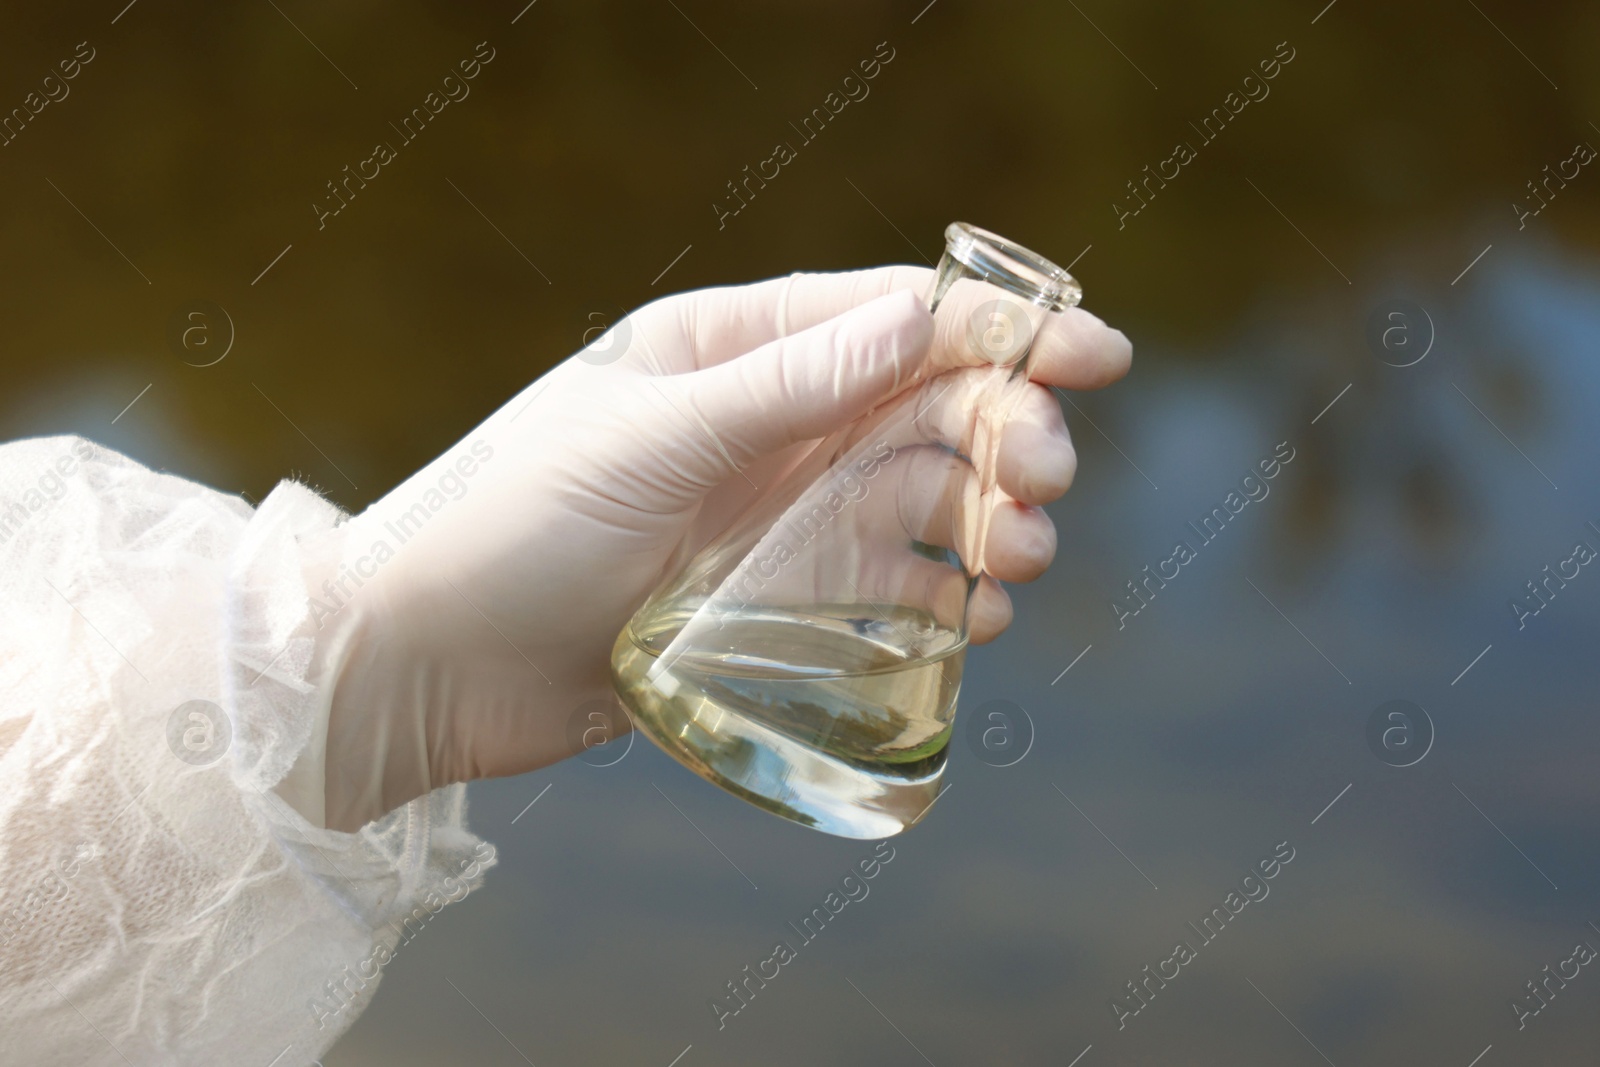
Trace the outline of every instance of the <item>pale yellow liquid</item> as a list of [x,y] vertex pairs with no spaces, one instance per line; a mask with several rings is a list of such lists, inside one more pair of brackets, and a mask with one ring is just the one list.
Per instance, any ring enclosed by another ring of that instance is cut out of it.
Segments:
[[[709,624],[686,608],[638,618],[618,639],[612,659],[617,691],[647,735],[702,776],[761,807],[825,831],[851,837],[877,837],[899,832],[919,819],[936,796],[945,763],[964,657],[965,641],[923,612],[903,608],[859,604],[814,606],[803,612],[754,607]],[[673,643],[688,623],[690,638]]]

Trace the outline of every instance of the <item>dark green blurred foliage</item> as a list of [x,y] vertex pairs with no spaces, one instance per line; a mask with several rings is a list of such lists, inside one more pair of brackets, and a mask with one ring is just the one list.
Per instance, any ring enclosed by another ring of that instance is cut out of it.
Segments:
[[[937,256],[943,223],[959,216],[998,229],[1067,262],[1092,243],[1078,268],[1092,309],[1126,327],[1146,360],[1212,358],[1263,305],[1292,302],[1353,321],[1394,277],[1443,284],[1514,218],[1510,203],[1543,162],[1564,158],[1600,109],[1590,45],[1600,30],[1600,9],[1579,2],[1485,8],[1560,87],[1558,92],[1470,4],[1338,5],[1311,26],[1317,3],[1089,5],[939,2],[911,25],[920,3],[537,3],[512,26],[519,4],[166,5],[142,0],[111,24],[120,4],[17,9],[0,44],[0,103],[17,104],[81,40],[98,56],[0,155],[7,279],[0,292],[9,398],[30,412],[12,430],[93,429],[148,381],[153,390],[125,420],[162,416],[198,458],[186,470],[259,497],[279,477],[296,470],[354,508],[390,486],[579,344],[585,328],[667,290]],[[497,58],[343,213],[319,232],[311,205],[481,40]],[[810,109],[883,40],[897,58],[751,205],[719,231],[712,204]],[[1144,167],[1161,159],[1282,40],[1297,53],[1270,88],[1120,232],[1112,204]],[[234,317],[238,343],[218,367],[186,368],[164,344],[167,316],[192,298],[215,299]],[[1322,383],[1372,369],[1354,331],[1282,354]],[[1593,245],[1600,225],[1594,191],[1576,188],[1534,223],[1545,239]],[[1355,284],[1347,285],[1248,183],[1268,196]],[[356,484],[343,479],[283,417],[287,414]],[[46,183],[47,177],[105,233],[104,239]],[[658,285],[650,281],[688,245],[694,246]],[[294,247],[253,287],[250,281],[288,244]],[[63,398],[95,396],[92,412]]]

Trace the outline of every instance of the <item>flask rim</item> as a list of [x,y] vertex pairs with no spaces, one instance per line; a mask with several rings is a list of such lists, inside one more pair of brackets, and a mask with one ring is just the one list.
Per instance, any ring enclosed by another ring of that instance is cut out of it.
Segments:
[[1078,305],[1082,296],[1082,286],[1065,270],[1044,257],[1004,237],[968,223],[956,221],[949,224],[945,230],[946,254],[986,281],[1047,310],[1064,311]]

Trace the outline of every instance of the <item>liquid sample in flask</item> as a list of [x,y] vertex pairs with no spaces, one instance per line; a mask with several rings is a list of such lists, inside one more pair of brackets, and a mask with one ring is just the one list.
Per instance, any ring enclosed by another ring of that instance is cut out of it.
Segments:
[[810,605],[806,611],[754,607],[722,621],[716,644],[695,641],[679,652],[672,644],[693,614],[683,608],[642,619],[620,637],[614,660],[620,695],[648,733],[701,775],[764,808],[819,829],[858,838],[893,834],[916,820],[934,799],[946,760],[966,641],[928,614],[903,607],[856,604]]
[[1001,430],[1029,385],[1026,359],[1040,330],[1078,302],[1082,292],[1070,275],[1041,257],[992,233],[957,222],[946,229],[946,246],[927,301],[936,318],[958,317],[940,336],[965,338],[971,351],[939,350],[903,391],[821,442],[650,596],[618,637],[612,657],[613,684],[642,732],[697,774],[767,811],[835,835],[867,839],[899,833],[925,815],[941,790],[968,641],[968,610],[982,574],[989,520],[1001,500],[996,473]]

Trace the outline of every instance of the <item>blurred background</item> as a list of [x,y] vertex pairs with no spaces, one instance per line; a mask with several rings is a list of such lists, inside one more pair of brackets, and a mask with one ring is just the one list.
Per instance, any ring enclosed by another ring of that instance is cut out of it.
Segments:
[[[483,888],[436,918],[391,964],[374,1004],[326,1059],[328,1066],[455,1064],[1411,1064],[1594,1063],[1600,977],[1584,966],[1537,1013],[1527,986],[1600,937],[1600,730],[1594,718],[1600,579],[1585,568],[1522,622],[1510,604],[1586,544],[1599,550],[1600,175],[1589,162],[1600,142],[1600,7],[1490,0],[1185,3],[787,2],[201,3],[109,2],[14,9],[0,43],[0,111],[21,107],[0,148],[4,438],[73,432],[254,501],[291,476],[358,511],[628,309],[671,291],[813,270],[936,260],[948,221],[971,220],[1072,265],[1090,308],[1134,339],[1135,371],[1112,391],[1065,400],[1081,461],[1076,488],[1054,508],[1062,549],[1049,576],[1017,591],[1013,631],[969,657],[962,719],[1001,713],[1008,733],[957,739],[946,795],[856,902],[721,1031],[708,1004],[831,891],[872,846],[825,837],[735,802],[649,746],[472,788],[473,824],[502,857]],[[1254,503],[1134,617],[1110,607],[1283,441],[1295,456]],[[1285,841],[1294,857],[1213,943],[1192,929]],[[393,130],[482,41],[493,59],[411,142]],[[876,54],[878,75],[807,144],[794,128]],[[727,188],[783,142],[798,156],[740,209]],[[1197,954],[1147,1005],[1129,989],[1182,940]],[[383,140],[397,156],[342,200],[329,191]],[[68,94],[33,113],[29,95],[77,54]]]

